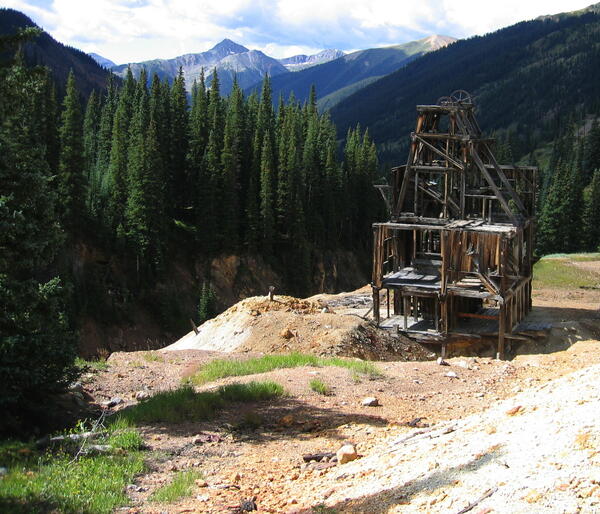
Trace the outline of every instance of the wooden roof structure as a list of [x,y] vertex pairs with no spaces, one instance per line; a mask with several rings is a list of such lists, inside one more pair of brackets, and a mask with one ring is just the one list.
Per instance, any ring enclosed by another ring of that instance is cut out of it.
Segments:
[[[392,185],[377,186],[388,207],[389,221],[373,225],[374,237],[372,285],[375,322],[423,342],[441,344],[443,354],[448,345],[492,338],[497,344],[497,357],[504,358],[506,340],[519,339],[517,329],[530,309],[537,186],[537,168],[498,164],[492,152],[493,140],[484,137],[475,117],[475,103],[466,91],[456,91],[449,96],[440,98],[436,105],[417,105],[416,129],[412,134],[407,164],[392,169]],[[382,323],[380,310],[381,291],[387,294],[387,317]],[[393,299],[393,316],[389,311]]]

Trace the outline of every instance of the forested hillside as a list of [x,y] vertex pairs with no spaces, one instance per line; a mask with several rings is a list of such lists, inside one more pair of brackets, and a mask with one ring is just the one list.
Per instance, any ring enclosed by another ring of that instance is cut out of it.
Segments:
[[594,251],[600,247],[600,176],[600,132],[597,121],[600,116],[600,18],[597,5],[586,10],[517,24],[488,35],[464,40],[424,56],[356,93],[332,109],[331,114],[341,136],[345,128],[358,123],[368,129],[376,142],[384,173],[393,165],[405,162],[410,132],[414,129],[415,105],[433,103],[457,89],[465,89],[473,94],[478,107],[477,116],[483,131],[497,138],[496,154],[501,162],[522,162],[541,165],[539,208],[538,254],[542,255],[555,252]]
[[[72,70],[77,78],[79,91],[87,98],[93,89],[102,90],[106,87],[110,73],[96,62],[92,57],[77,49],[62,44],[53,39],[48,33],[42,31],[33,41],[23,43],[22,49],[25,61],[28,65],[41,65],[48,66],[58,91],[59,97],[62,97],[68,74]],[[7,35],[14,34],[17,30],[29,27],[37,27],[33,21],[21,12],[12,9],[0,8],[0,35]]]
[[[303,101],[308,99],[312,85],[316,87],[319,97],[324,100],[318,107],[328,107],[335,104],[355,90],[348,87],[358,88],[366,85],[370,80],[384,76],[398,69],[428,52],[454,42],[454,38],[443,36],[432,36],[423,39],[393,46],[361,50],[348,54],[326,63],[293,73],[282,74],[272,78],[274,98],[287,98],[293,93],[295,97]],[[258,88],[256,86],[248,91]]]
[[[3,305],[0,352],[2,383],[14,392],[3,391],[3,405],[15,405],[27,394],[36,395],[46,382],[61,383],[48,367],[60,376],[76,348],[75,335],[82,319],[95,319],[103,325],[131,323],[134,310],[144,305],[162,327],[182,331],[190,319],[210,315],[211,283],[210,266],[192,267],[217,255],[252,255],[282,276],[279,287],[287,293],[312,293],[314,268],[324,252],[349,249],[368,265],[369,228],[377,205],[371,186],[377,165],[376,148],[367,134],[349,130],[343,162],[339,162],[335,128],[327,116],[317,113],[315,96],[302,105],[294,101],[273,109],[269,78],[265,79],[261,94],[246,98],[237,83],[227,98],[220,95],[218,75],[213,75],[209,91],[205,89],[204,77],[192,87],[192,101],[188,103],[182,72],[172,84],[153,76],[150,88],[144,71],[136,81],[130,71],[121,87],[112,79],[105,94],[92,92],[85,106],[73,72],[69,75],[63,105],[57,103],[51,75],[42,68],[27,68],[19,57],[2,62],[2,116],[0,178],[2,185],[0,216],[1,235],[0,290]],[[26,362],[35,357],[18,349],[22,338],[39,343],[27,346],[37,353],[41,378],[31,379]],[[173,292],[179,288],[195,289],[200,313]],[[13,48],[29,35],[2,38],[2,44]],[[170,295],[157,287],[170,280]],[[88,255],[96,254],[91,266]]]
[[340,134],[358,122],[369,130],[377,144],[382,162],[396,163],[405,161],[409,134],[414,127],[415,105],[432,103],[458,89],[465,89],[475,96],[478,107],[478,119],[484,132],[495,132],[504,139],[509,139],[516,160],[543,144],[554,140],[571,117],[582,120],[587,116],[600,114],[600,17],[593,6],[583,13],[552,17],[517,24],[487,35],[459,41],[447,47],[426,55],[352,95],[332,109],[331,114]]

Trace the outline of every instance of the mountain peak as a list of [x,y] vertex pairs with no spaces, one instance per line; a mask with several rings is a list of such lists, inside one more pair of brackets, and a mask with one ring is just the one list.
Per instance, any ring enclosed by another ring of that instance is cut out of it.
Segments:
[[241,45],[240,45],[229,39],[225,38],[208,51],[224,56],[232,54],[244,53],[249,51],[249,49]]
[[457,41],[455,37],[434,34],[425,38],[424,38],[423,42],[427,44],[433,50],[437,50]]

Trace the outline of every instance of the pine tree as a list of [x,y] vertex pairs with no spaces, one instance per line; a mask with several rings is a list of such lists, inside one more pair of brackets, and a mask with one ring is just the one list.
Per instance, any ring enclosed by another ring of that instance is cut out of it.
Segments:
[[270,134],[267,130],[265,136],[261,156],[260,183],[260,208],[262,231],[262,249],[264,255],[269,256],[273,249],[275,226],[274,202],[275,164],[274,154]]
[[102,104],[99,126],[97,135],[96,150],[97,156],[89,186],[90,190],[90,210],[93,216],[100,220],[103,220],[109,196],[109,170],[112,140],[112,135],[114,119],[118,99],[114,81],[114,76],[111,74],[109,78],[106,95]]
[[221,160],[221,196],[219,200],[221,227],[220,232],[222,239],[220,245],[223,250],[235,250],[238,245],[239,193],[244,155],[244,147],[246,131],[245,120],[245,110],[243,94],[235,79],[233,87],[228,99],[228,105],[224,133],[224,142]]
[[73,71],[71,71],[68,78],[65,98],[63,104],[63,109],[60,133],[60,141],[61,147],[59,163],[59,184],[61,220],[65,226],[72,230],[78,229],[85,214],[85,189],[86,185],[83,154],[83,124],[80,104]]
[[110,226],[119,239],[125,235],[125,218],[124,213],[127,200],[127,166],[129,139],[130,104],[131,100],[128,96],[134,92],[124,88],[120,92],[118,106],[115,113],[113,121],[112,140],[109,166],[108,171],[108,184],[107,189],[108,197],[107,216],[110,221]]
[[210,253],[214,252],[219,249],[219,239],[217,232],[221,229],[218,225],[219,219],[220,207],[217,200],[222,196],[222,188],[221,177],[222,173],[221,164],[221,157],[223,145],[223,135],[224,125],[223,104],[220,94],[220,85],[216,69],[213,72],[208,105],[208,117],[210,122],[208,140],[203,158],[202,167],[203,174],[201,178],[201,209],[202,225],[198,227],[201,232],[201,240],[205,250]]
[[593,123],[585,142],[583,161],[583,169],[587,170],[586,179],[590,179],[595,170],[600,168],[600,125],[596,118]]
[[87,197],[88,209],[90,211],[95,199],[99,195],[99,191],[94,189],[98,184],[94,179],[94,175],[98,151],[98,135],[101,111],[99,101],[94,89],[89,97],[85,113],[83,125],[83,156],[84,172],[88,186],[88,195]]
[[600,251],[600,168],[594,172],[585,203],[583,215],[583,244],[584,250],[593,252]]
[[137,268],[139,272],[140,260],[144,259],[147,252],[149,243],[147,235],[148,229],[146,216],[147,200],[145,193],[147,169],[146,154],[146,136],[149,120],[149,103],[145,70],[143,70],[137,83],[135,94],[135,102],[129,132],[126,179],[127,179],[126,204],[124,229],[136,255],[138,264]]
[[215,299],[216,301],[215,293],[211,285],[205,281],[202,286],[200,298],[198,307],[198,311],[199,323],[201,324],[210,319],[216,314],[216,310]]
[[[24,419],[47,406],[48,395],[64,389],[74,376],[75,338],[65,314],[61,281],[53,268],[53,262],[61,246],[61,236],[55,207],[57,198],[48,164],[44,134],[39,132],[37,107],[40,103],[39,95],[44,95],[44,71],[25,68],[22,63],[9,61],[0,64],[0,188],[0,306],[0,406],[2,413],[0,432],[17,429],[22,422],[28,430],[41,418]],[[0,55],[6,56],[11,48],[35,35],[38,31],[27,29],[18,36],[0,36]]]
[[187,97],[185,89],[185,81],[182,68],[180,67],[179,72],[172,85],[171,92],[171,117],[170,122],[171,132],[170,136],[171,154],[170,166],[171,188],[177,216],[184,217],[185,210],[189,205],[191,201],[190,195],[191,183],[186,167],[186,161],[188,150],[188,120]]

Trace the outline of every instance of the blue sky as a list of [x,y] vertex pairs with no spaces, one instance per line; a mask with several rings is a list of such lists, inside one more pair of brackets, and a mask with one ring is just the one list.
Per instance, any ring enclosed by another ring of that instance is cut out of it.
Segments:
[[25,13],[57,40],[88,52],[95,52],[118,63],[134,62],[156,58],[168,58],[187,53],[205,51],[224,38],[229,38],[249,48],[261,50],[274,57],[283,57],[301,53],[313,53],[325,48],[336,48],[346,51],[402,43],[434,34],[448,35],[460,38],[486,33],[508,25],[542,15],[575,10],[589,5],[593,0],[303,0],[76,0],[0,0],[0,6],[14,8]]

